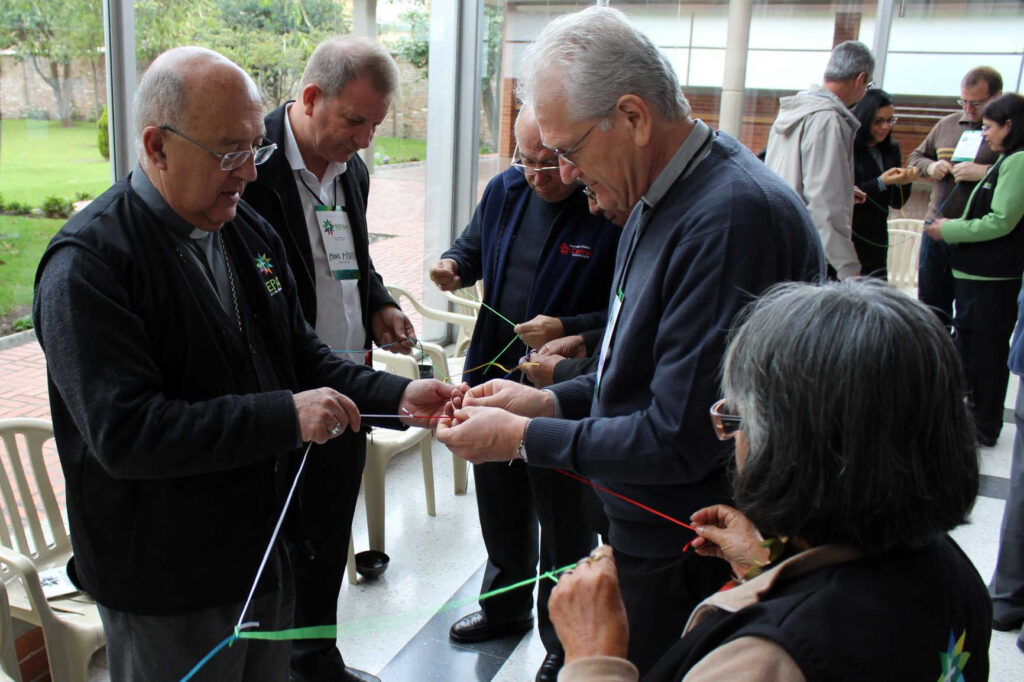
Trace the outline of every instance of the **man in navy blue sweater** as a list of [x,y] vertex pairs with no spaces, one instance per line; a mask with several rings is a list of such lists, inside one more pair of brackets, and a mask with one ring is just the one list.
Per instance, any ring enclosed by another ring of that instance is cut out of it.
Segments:
[[[612,273],[620,229],[598,216],[591,215],[578,182],[560,180],[554,155],[542,147],[533,109],[524,108],[515,122],[518,154],[511,167],[491,180],[469,225],[431,270],[431,278],[440,288],[450,290],[483,279],[486,284],[484,302],[490,307],[480,312],[467,356],[464,379],[473,386],[504,375],[506,371],[486,363],[496,362],[511,370],[527,349],[509,321],[528,320],[541,313],[558,317],[595,313],[600,317]],[[540,570],[544,572],[572,562],[595,546],[596,537],[581,513],[590,490],[549,470],[489,463],[473,466],[481,530],[489,556],[481,590],[485,593],[538,575],[538,520],[540,525]],[[517,590],[481,602],[481,610],[467,615],[451,626],[450,637],[456,642],[478,642],[532,627],[533,591]],[[552,583],[544,580],[538,589],[538,626],[548,654],[536,678],[554,681],[562,664],[562,650],[546,610]],[[512,372],[511,379],[520,380],[519,372]]]
[[[535,107],[544,145],[558,155],[563,180],[579,180],[595,192],[600,207],[634,208],[621,240],[609,303],[609,316],[596,373],[540,390],[508,382],[491,382],[469,390],[453,420],[439,427],[438,438],[470,461],[524,459],[532,466],[573,470],[601,486],[685,522],[696,509],[728,500],[727,451],[708,425],[707,410],[718,397],[717,378],[728,332],[739,309],[772,284],[788,280],[816,280],[824,275],[824,257],[814,226],[799,197],[734,139],[688,117],[690,109],[668,60],[616,10],[595,7],[552,21],[524,55],[520,84],[522,101]],[[629,657],[643,673],[679,637],[691,608],[727,578],[727,566],[681,551],[693,535],[686,529],[602,491],[631,633]]]

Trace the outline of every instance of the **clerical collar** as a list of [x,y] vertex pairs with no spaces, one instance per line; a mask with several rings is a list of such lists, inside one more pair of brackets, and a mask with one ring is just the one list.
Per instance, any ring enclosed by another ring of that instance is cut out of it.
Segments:
[[130,176],[131,188],[156,215],[166,225],[177,235],[182,238],[200,239],[208,236],[213,233],[195,227],[176,213],[152,183],[139,164],[137,162]]

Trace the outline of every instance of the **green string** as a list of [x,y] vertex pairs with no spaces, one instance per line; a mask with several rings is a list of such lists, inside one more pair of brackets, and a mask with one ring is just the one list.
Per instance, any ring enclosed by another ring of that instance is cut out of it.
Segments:
[[380,625],[387,626],[395,623],[413,620],[426,615],[435,615],[462,608],[472,603],[485,600],[546,579],[557,582],[556,576],[578,566],[574,563],[516,583],[478,595],[446,603],[439,609],[422,609],[409,613],[396,616],[376,618],[349,624],[314,626],[288,629],[276,631],[264,631],[236,629],[235,636],[239,639],[271,640],[276,641],[303,639],[336,639],[339,635],[365,633],[368,625]]
[[506,346],[495,356],[493,360],[488,363],[483,373],[484,376],[489,372],[507,350],[521,337],[517,333]]
[[500,318],[505,321],[513,327],[517,325],[499,312],[475,296],[470,290],[466,289],[465,292],[471,299],[478,303],[483,307],[492,312]]

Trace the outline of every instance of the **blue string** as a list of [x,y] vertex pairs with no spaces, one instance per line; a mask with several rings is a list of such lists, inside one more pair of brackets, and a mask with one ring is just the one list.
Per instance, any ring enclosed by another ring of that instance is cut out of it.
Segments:
[[233,642],[237,637],[236,633],[232,633],[221,642],[204,657],[182,678],[181,682],[186,682],[196,675],[200,669],[222,649]]
[[[340,354],[345,353],[355,353],[362,354],[368,351],[365,349],[343,350],[335,349],[331,349],[331,352]],[[382,349],[386,349],[394,345],[402,343],[402,341],[396,341],[383,345],[378,345],[377,348]],[[419,343],[418,339],[414,337],[411,337],[407,340],[413,344]]]

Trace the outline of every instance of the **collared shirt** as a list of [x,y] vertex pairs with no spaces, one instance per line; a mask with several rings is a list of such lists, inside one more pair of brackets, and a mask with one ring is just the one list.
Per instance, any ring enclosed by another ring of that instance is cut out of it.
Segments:
[[664,196],[680,176],[684,178],[689,176],[700,163],[710,153],[711,145],[706,144],[714,133],[709,126],[699,119],[695,119],[693,129],[675,153],[670,161],[654,180],[646,191],[641,197],[640,201],[649,208],[653,208]]
[[[189,239],[195,248],[187,248],[183,251],[186,256],[194,259],[201,270],[208,275],[207,279],[225,310],[229,311],[233,310],[233,305],[228,274],[226,269],[225,256],[221,248],[221,240],[215,237],[217,233],[197,228],[176,213],[152,183],[139,164],[137,162],[131,176],[131,188],[140,198],[170,230],[187,244],[184,240]],[[200,252],[205,260],[198,257]]]
[[[347,163],[329,162],[321,180],[307,169],[290,124],[290,104],[284,115],[284,153],[293,172],[297,189],[302,205],[312,252],[317,304],[317,316],[315,330],[319,337],[333,349],[358,351],[361,356],[366,334],[357,280],[336,280],[332,277],[327,255],[319,228],[315,210],[315,205],[345,205],[344,192],[338,188],[340,178],[347,170]],[[358,362],[358,355],[348,354],[348,359]]]

